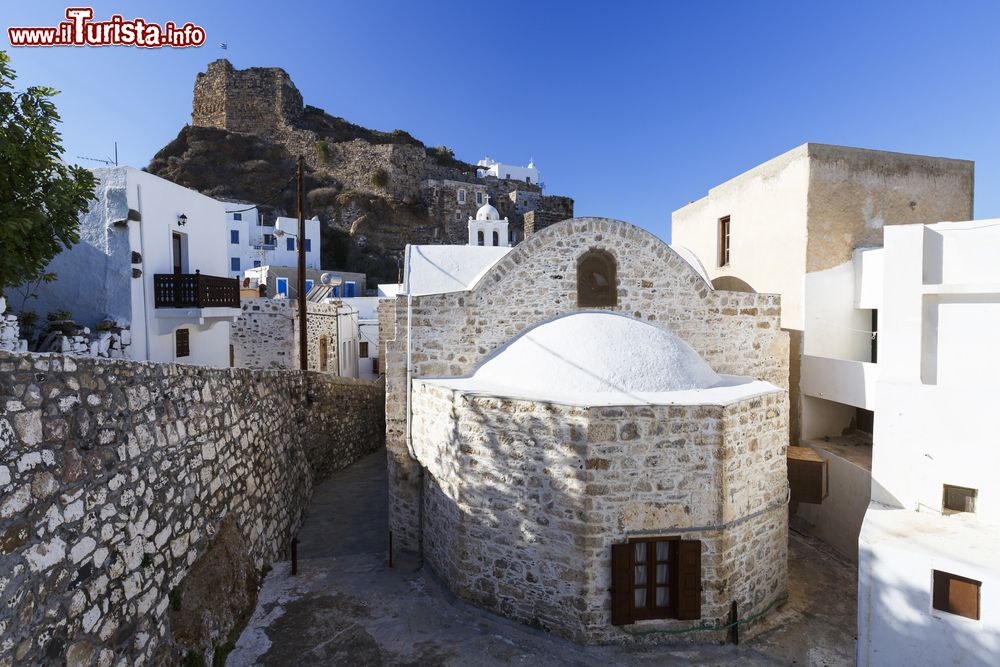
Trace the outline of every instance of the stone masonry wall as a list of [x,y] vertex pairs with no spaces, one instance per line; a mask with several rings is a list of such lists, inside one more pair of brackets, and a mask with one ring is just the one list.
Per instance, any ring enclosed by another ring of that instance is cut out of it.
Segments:
[[172,592],[205,550],[224,517],[234,517],[256,568],[281,557],[300,524],[315,479],[379,447],[382,435],[382,386],[313,373],[228,369],[44,355],[0,353],[0,553],[0,664],[140,665],[164,659],[172,642],[167,612]]
[[[299,362],[298,348],[297,307],[295,301],[287,299],[254,298],[241,300],[241,315],[230,327],[230,340],[234,350],[234,366],[242,368],[278,369],[297,369]],[[327,349],[327,364],[324,372],[337,374],[339,367],[338,359],[339,345],[337,320],[341,307],[337,304],[307,302],[307,342],[309,354],[308,369],[320,371],[320,339],[325,336]]]
[[[590,248],[601,248],[617,259],[618,305],[613,309],[664,327],[688,342],[718,373],[741,375],[766,380],[782,388],[788,388],[788,334],[779,329],[780,297],[776,295],[715,291],[667,244],[643,230],[623,222],[598,218],[576,218],[548,228],[525,240],[501,260],[468,292],[413,297],[411,350],[413,378],[455,376],[471,372],[484,357],[529,326],[576,309],[576,259]],[[396,299],[396,326],[385,346],[387,438],[390,482],[390,525],[397,546],[415,551],[420,549],[419,520],[420,468],[406,452],[406,355],[407,309],[405,295]]]
[[[635,536],[678,536],[702,541],[702,618],[696,621],[645,621],[638,630],[725,626],[732,600],[743,619],[763,610],[787,591],[787,484],[785,476],[787,405],[785,392],[775,392],[724,406],[637,406],[584,408],[469,395],[417,382],[413,394],[413,449],[425,467],[422,521],[424,557],[458,596],[512,618],[582,642],[724,640],[725,632],[640,637],[610,625],[611,545]],[[752,636],[752,625],[746,625],[740,635]]]

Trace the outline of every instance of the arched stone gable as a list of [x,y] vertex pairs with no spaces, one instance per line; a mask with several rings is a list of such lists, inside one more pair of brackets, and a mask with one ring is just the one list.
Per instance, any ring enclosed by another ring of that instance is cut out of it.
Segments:
[[484,357],[535,323],[578,310],[576,303],[576,267],[579,256],[592,248],[606,251],[617,260],[617,306],[612,309],[663,327],[687,341],[718,373],[751,376],[788,389],[788,334],[779,328],[780,299],[778,295],[716,291],[680,256],[651,233],[624,222],[603,218],[575,218],[548,227],[524,241],[492,267],[470,291],[413,297],[409,310],[407,296],[397,297],[393,325],[381,334],[386,341],[386,421],[390,468],[390,522],[396,544],[411,550],[419,549],[419,467],[408,455],[405,437],[407,401],[407,328],[411,333],[409,347],[412,377],[451,377],[470,374]]

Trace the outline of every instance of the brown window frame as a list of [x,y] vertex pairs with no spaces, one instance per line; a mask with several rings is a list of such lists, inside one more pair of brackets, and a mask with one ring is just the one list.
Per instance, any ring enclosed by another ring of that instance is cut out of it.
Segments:
[[[932,606],[935,610],[975,620],[980,620],[981,604],[981,581],[938,570],[933,570]],[[969,599],[973,594],[975,599]],[[955,588],[952,584],[959,584]]]
[[190,330],[186,328],[179,328],[175,330],[175,358],[190,357]]
[[724,267],[730,265],[731,233],[731,216],[727,215],[718,219],[718,267]]
[[[670,619],[685,620],[701,619],[701,542],[696,540],[685,540],[677,536],[631,537],[625,542],[612,545],[612,625],[627,625],[637,621]],[[666,586],[668,590],[667,604],[656,606],[656,590],[661,587],[656,577],[657,565],[667,565]],[[655,556],[657,543],[667,543],[667,557],[664,561]],[[646,566],[645,582],[640,584],[636,580],[636,566]],[[644,607],[636,607],[636,589],[645,589]],[[645,544],[643,561],[636,561],[636,544]],[[647,558],[650,554],[654,555],[652,562]]]
[[328,338],[325,336],[320,336],[318,342],[319,372],[326,372],[328,365]]
[[[632,616],[633,620],[644,620],[676,618],[676,592],[673,588],[677,578],[677,564],[679,537],[655,537],[631,538],[627,541],[632,547],[632,579],[631,584]],[[656,570],[661,563],[667,565],[667,575],[666,586],[668,590],[667,603],[663,606],[656,606],[656,591],[662,586],[656,579]],[[635,607],[635,589],[646,589],[645,607]],[[667,543],[667,559],[662,561],[655,556],[658,543]],[[642,565],[646,568],[645,583],[641,585],[637,582],[635,570]],[[645,560],[641,561],[636,560],[635,547],[639,544],[645,544],[644,552]]]
[[369,345],[367,341],[359,341],[359,358],[369,358]]

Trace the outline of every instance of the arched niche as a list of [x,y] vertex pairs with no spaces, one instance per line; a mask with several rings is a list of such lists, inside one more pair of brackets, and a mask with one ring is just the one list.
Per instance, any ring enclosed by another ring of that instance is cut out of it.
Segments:
[[590,249],[577,259],[577,306],[583,308],[589,307],[600,308],[612,308],[617,306],[617,264],[615,258],[608,252],[597,249]]

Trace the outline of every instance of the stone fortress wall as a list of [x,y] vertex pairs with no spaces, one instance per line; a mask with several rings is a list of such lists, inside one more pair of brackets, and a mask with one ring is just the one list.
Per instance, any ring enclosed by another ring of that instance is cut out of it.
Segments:
[[[206,72],[198,74],[194,90],[192,124],[265,137],[283,144],[291,155],[303,155],[310,168],[332,175],[343,189],[383,196],[411,205],[420,203],[427,208],[427,215],[435,223],[426,242],[463,243],[467,240],[466,221],[476,210],[474,193],[464,206],[457,201],[457,189],[467,183],[471,194],[474,188],[484,189],[491,197],[491,202],[518,229],[524,229],[524,215],[534,210],[537,219],[552,221],[572,218],[574,201],[569,197],[543,195],[538,184],[486,177],[441,164],[430,156],[424,146],[404,141],[379,143],[358,139],[335,141],[323,138],[323,122],[311,119],[317,110],[304,105],[303,98],[286,72],[278,68],[251,68],[237,71],[226,59],[209,63]],[[371,177],[378,171],[384,172],[388,182],[383,186],[374,185]],[[357,220],[349,216],[338,221],[343,228],[351,228]]]
[[412,297],[412,310],[408,312],[406,295],[395,300],[395,326],[383,326],[380,335],[385,342],[386,421],[390,487],[390,528],[397,547],[418,552],[421,544],[420,513],[421,468],[409,455],[406,437],[407,403],[407,323],[411,324],[412,338],[409,342],[412,377],[452,377],[470,373],[480,360],[532,324],[576,310],[576,259],[590,248],[601,248],[617,260],[618,302],[614,309],[671,331],[692,346],[717,373],[751,376],[788,389],[788,334],[779,329],[780,297],[776,295],[715,291],[665,243],[643,230],[623,222],[600,218],[577,218],[552,226],[530,237],[493,266],[469,292]]
[[[230,327],[230,339],[234,354],[234,366],[241,368],[274,369],[297,369],[299,365],[298,322],[296,301],[286,299],[254,298],[241,300],[241,315]],[[339,367],[338,358],[339,352],[338,315],[341,310],[340,304],[307,302],[307,324],[308,370],[320,371],[320,339],[326,337],[327,361],[325,372],[336,373]]]
[[[285,554],[306,510],[314,482],[379,447],[383,436],[384,399],[381,385],[314,373],[221,369],[40,354],[0,354],[0,550],[0,664],[160,664],[177,661],[171,615],[188,604],[184,578],[208,551],[223,519],[232,519],[254,572]],[[223,644],[230,629],[207,616],[202,622],[216,633],[197,648],[211,659],[211,647]]]
[[[423,491],[423,554],[459,597],[517,620],[583,643],[632,642],[638,638],[611,625],[611,545],[629,535],[674,534],[702,542],[701,618],[695,621],[660,620],[655,627],[673,631],[726,625],[733,600],[744,619],[764,610],[787,591],[786,394],[775,392],[723,406],[662,406],[581,407],[471,395],[417,381],[413,391],[413,451],[427,466]],[[725,631],[676,634],[676,640],[725,640]],[[753,624],[740,626],[743,638],[753,635]]]

